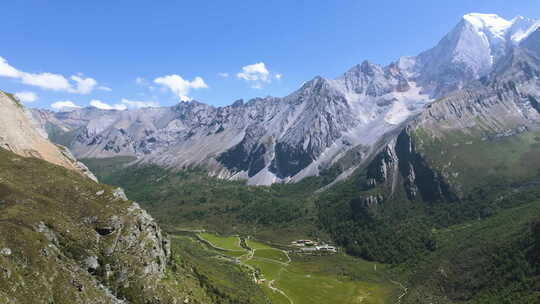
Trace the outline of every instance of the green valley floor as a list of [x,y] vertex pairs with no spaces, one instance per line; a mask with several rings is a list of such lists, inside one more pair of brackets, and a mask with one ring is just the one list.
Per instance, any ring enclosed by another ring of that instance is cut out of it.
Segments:
[[215,262],[228,263],[237,267],[244,273],[248,280],[244,279],[241,283],[248,288],[253,288],[255,284],[273,304],[339,303],[394,303],[402,293],[399,283],[391,280],[386,265],[368,262],[357,258],[350,257],[342,253],[314,255],[296,252],[294,248],[279,244],[271,245],[248,238],[233,236],[219,236],[215,234],[201,231],[191,232],[187,231],[173,235],[173,244],[182,247],[184,252],[194,252],[193,248],[197,248],[198,253],[199,267],[208,268]]

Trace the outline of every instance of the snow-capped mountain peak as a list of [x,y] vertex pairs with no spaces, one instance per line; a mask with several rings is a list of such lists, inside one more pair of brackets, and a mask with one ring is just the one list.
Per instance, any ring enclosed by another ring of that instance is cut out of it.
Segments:
[[517,44],[527,37],[533,32],[540,27],[540,20],[537,20],[521,16],[517,16],[510,20],[501,17],[495,14],[470,13],[463,16],[463,20],[474,27],[477,31],[479,35],[485,35],[490,40],[496,39]]
[[463,16],[460,22],[433,48],[422,53],[413,60],[407,60],[408,65],[401,61],[399,65],[405,67],[408,74],[418,76],[417,82],[426,90],[430,91],[434,96],[442,96],[453,90],[463,88],[464,84],[486,75],[500,58],[504,57],[509,46],[518,44],[525,39],[540,26],[540,21],[519,16],[509,20],[494,14],[487,14],[471,13]]
[[482,32],[499,38],[504,39],[507,31],[512,25],[512,21],[507,20],[495,14],[489,14],[471,13],[463,16],[464,20],[474,26],[477,30]]

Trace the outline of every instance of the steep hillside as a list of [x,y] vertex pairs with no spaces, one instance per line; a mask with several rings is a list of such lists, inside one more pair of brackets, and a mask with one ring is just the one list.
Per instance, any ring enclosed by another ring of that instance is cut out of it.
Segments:
[[188,298],[195,303],[209,303],[205,294],[188,270],[171,266],[171,244],[151,217],[135,203],[128,200],[121,190],[98,184],[73,171],[33,158],[24,158],[0,148],[0,232],[0,271],[3,278],[0,282],[0,302],[5,303],[171,303]]
[[13,95],[0,91],[0,112],[3,115],[0,121],[0,147],[1,147],[22,156],[28,156],[40,158],[52,163],[62,166],[69,169],[78,171],[88,176],[94,180],[95,178],[84,165],[76,160],[67,149],[55,145],[47,139],[47,133],[39,128],[39,124],[34,121],[31,114]]
[[537,303],[540,299],[540,244],[539,240],[540,203],[537,199],[539,193],[538,188],[525,191],[513,198],[522,202],[520,206],[502,211],[496,215],[484,220],[475,220],[433,231],[438,244],[438,249],[416,261],[399,267],[408,273],[408,283],[409,291],[403,299],[404,303]]

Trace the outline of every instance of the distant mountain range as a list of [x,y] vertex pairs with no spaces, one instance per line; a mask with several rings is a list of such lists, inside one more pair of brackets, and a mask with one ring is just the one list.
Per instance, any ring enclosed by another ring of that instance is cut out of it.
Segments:
[[395,143],[398,134],[412,125],[421,125],[442,131],[475,127],[484,132],[496,133],[515,128],[535,128],[538,122],[538,63],[540,52],[540,21],[519,17],[509,20],[490,14],[467,14],[436,46],[414,57],[403,57],[385,67],[365,61],[333,80],[317,77],[307,82],[298,90],[283,98],[257,98],[246,102],[239,100],[227,107],[215,107],[195,101],[183,102],[171,107],[149,108],[133,110],[102,110],[92,107],[61,112],[33,109],[33,117],[49,134],[52,140],[68,146],[77,158],[106,158],[118,156],[136,156],[139,163],[153,163],[167,168],[206,167],[212,175],[229,179],[247,179],[250,184],[267,185],[277,182],[295,182],[307,177],[336,172],[335,179],[344,179],[359,167],[364,167],[391,143]]

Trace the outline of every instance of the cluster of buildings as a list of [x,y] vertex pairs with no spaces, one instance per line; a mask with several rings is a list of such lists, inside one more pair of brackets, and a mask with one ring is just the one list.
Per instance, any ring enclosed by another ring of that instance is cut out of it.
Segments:
[[297,240],[290,243],[294,246],[300,247],[301,252],[315,252],[319,251],[336,253],[337,252],[337,248],[335,246],[331,246],[327,244],[324,244],[320,243],[310,240]]

